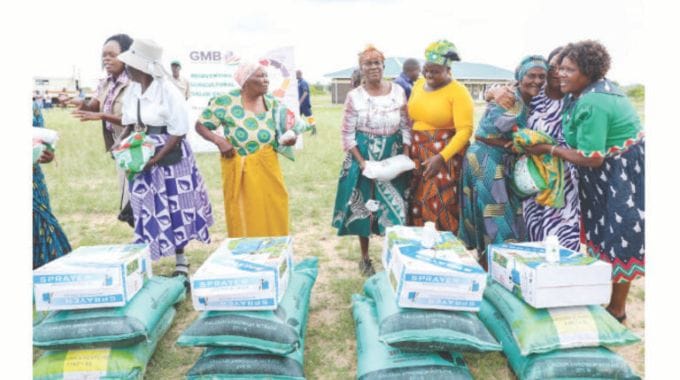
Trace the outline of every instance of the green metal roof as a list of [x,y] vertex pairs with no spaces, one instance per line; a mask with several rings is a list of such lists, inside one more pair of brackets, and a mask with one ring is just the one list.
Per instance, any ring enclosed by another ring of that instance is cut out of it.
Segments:
[[[487,64],[464,62],[453,62],[452,69],[454,77],[459,80],[514,80],[514,72],[502,68]],[[400,57],[389,57],[385,59],[385,65],[384,76],[388,78],[393,78],[399,75],[402,70],[403,62],[408,58]],[[354,66],[349,68],[326,74],[323,76],[331,78],[350,78],[353,71],[359,67]],[[424,61],[419,59],[422,67]]]

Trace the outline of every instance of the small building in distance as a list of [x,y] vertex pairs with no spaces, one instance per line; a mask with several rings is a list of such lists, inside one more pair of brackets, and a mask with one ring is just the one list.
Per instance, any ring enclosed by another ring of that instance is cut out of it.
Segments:
[[[466,86],[475,100],[483,100],[484,91],[492,85],[510,83],[514,81],[514,74],[512,71],[488,64],[465,62],[459,61],[452,64],[452,73],[454,78]],[[345,98],[351,87],[351,76],[353,71],[359,67],[355,66],[323,75],[331,80],[330,90],[333,103],[344,103]],[[403,62],[408,58],[402,57],[387,57],[385,61],[384,77],[391,80],[398,76],[402,70]],[[421,68],[425,61],[420,60]]]

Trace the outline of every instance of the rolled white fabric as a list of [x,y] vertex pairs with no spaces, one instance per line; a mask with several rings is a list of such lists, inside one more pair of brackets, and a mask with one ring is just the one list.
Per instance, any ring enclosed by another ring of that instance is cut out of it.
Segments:
[[403,154],[400,154],[381,161],[366,161],[365,169],[361,172],[365,177],[382,181],[389,181],[395,178],[404,172],[415,169],[415,163],[410,158]]

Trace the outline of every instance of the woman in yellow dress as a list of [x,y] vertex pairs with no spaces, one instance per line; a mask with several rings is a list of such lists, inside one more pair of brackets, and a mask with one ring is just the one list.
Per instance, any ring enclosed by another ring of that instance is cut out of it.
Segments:
[[409,115],[413,122],[411,157],[417,165],[412,177],[409,207],[409,225],[422,226],[427,221],[433,221],[439,230],[457,233],[460,207],[458,199],[458,187],[463,157],[472,134],[474,106],[472,98],[466,87],[452,77],[450,65],[455,61],[460,60],[455,45],[447,40],[440,40],[429,45],[425,52],[426,63],[423,67],[424,77],[415,82],[408,104]]
[[[288,195],[276,152],[293,159],[291,146],[295,144],[297,134],[309,129],[308,125],[299,119],[273,96],[267,93],[269,83],[266,68],[258,63],[244,63],[240,64],[234,75],[239,88],[211,99],[196,123],[196,130],[202,137],[216,145],[220,150],[225,213],[228,237],[289,236]],[[225,136],[211,133],[221,125]]]

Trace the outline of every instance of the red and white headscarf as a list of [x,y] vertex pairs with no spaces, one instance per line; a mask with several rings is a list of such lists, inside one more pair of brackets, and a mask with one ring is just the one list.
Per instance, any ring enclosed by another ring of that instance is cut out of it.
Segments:
[[244,61],[239,65],[234,74],[234,79],[239,86],[239,87],[243,88],[244,83],[260,68],[266,69],[261,63]]

